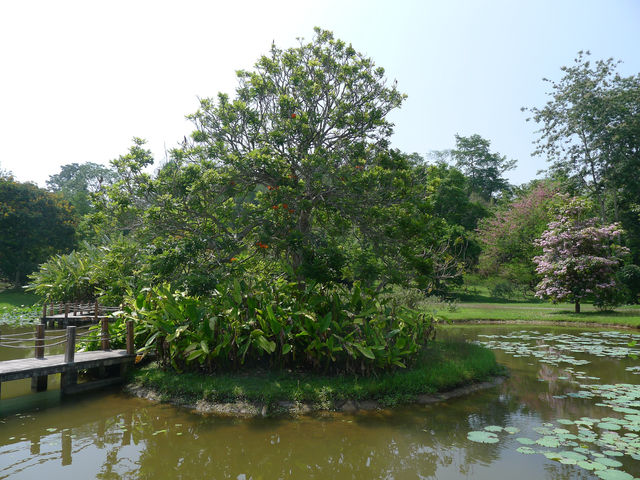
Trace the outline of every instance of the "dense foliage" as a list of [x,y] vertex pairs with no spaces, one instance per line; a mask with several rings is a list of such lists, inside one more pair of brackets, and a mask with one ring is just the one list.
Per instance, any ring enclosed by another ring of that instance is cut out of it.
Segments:
[[71,206],[59,196],[46,191],[30,183],[17,182],[10,175],[0,177],[0,278],[6,278],[17,286],[21,286],[30,273],[37,269],[38,265],[54,254],[71,250],[75,244],[74,230],[75,220]]
[[367,374],[376,369],[407,366],[435,333],[434,317],[395,306],[374,291],[363,289],[357,283],[351,290],[337,286],[311,285],[300,291],[298,284],[281,279],[271,282],[236,279],[219,285],[219,290],[209,297],[195,297],[176,291],[165,285],[146,290],[126,302],[129,316],[137,321],[145,335],[145,346],[142,351],[155,350],[161,362],[178,370],[202,369],[206,371],[233,368],[246,364],[264,367],[287,367],[347,373]]
[[539,182],[521,190],[514,200],[499,206],[492,217],[483,219],[478,228],[478,237],[482,250],[478,267],[480,273],[485,276],[497,277],[512,285],[521,286],[524,291],[532,290],[538,282],[538,276],[533,258],[542,253],[541,247],[534,242],[547,228],[548,223],[553,219],[553,207],[561,205],[566,199],[558,194],[558,187],[549,183]]

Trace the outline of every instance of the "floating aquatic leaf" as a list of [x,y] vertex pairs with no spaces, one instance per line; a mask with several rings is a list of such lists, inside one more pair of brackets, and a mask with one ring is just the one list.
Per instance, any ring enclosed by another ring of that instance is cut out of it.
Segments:
[[557,448],[560,444],[559,440],[556,438],[552,436],[543,436],[543,437],[537,440],[536,441],[537,444],[545,447],[552,448]]
[[536,452],[536,450],[526,446],[521,446],[523,447],[518,447],[516,450],[517,452],[529,455],[531,454],[535,454]]
[[633,480],[633,476],[623,471],[617,470],[609,469],[607,470],[599,471],[595,472],[597,476],[604,480]]
[[503,427],[495,425],[491,425],[491,426],[484,427],[484,430],[491,432],[499,432],[503,431]]
[[608,467],[612,467],[614,468],[622,466],[622,463],[614,459],[612,459],[608,457],[602,457],[595,460],[596,462],[606,466]]
[[542,435],[550,435],[554,432],[549,428],[545,427],[534,427],[533,430],[538,433]]
[[602,453],[609,456],[623,456],[625,455],[621,452],[609,450],[605,450],[607,451],[603,451]]
[[505,431],[510,434],[515,434],[521,431],[520,430],[520,429],[516,427],[508,426],[510,427],[505,427],[504,430]]
[[472,441],[480,443],[497,443],[499,440],[495,433],[488,432],[484,431],[472,431],[467,434],[467,438]]
[[161,433],[165,433],[168,431],[166,429],[160,430],[159,430],[151,434],[154,436],[155,436]]
[[607,430],[618,430],[621,428],[618,424],[610,422],[602,422],[598,424],[599,428]]
[[607,467],[599,463],[594,462],[590,461],[579,461],[578,460],[577,465],[584,469],[592,471],[597,470],[605,470]]
[[532,445],[536,443],[534,440],[528,438],[524,438],[522,437],[520,438],[516,438],[516,441],[523,445]]
[[49,432],[53,432],[57,431],[57,428],[53,427],[49,428],[48,428],[45,430]]

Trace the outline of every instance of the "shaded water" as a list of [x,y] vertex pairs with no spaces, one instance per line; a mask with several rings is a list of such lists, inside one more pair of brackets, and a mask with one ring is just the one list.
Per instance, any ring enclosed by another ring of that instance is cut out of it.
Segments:
[[[519,453],[522,438],[533,440],[560,434],[539,432],[561,428],[578,434],[576,425],[558,424],[557,420],[624,418],[625,412],[615,412],[602,398],[579,393],[585,384],[627,384],[635,386],[640,378],[630,369],[640,363],[629,356],[636,348],[627,346],[629,333],[609,337],[600,333],[581,335],[583,329],[502,327],[493,325],[449,328],[440,335],[493,342],[498,360],[510,368],[512,376],[502,385],[461,398],[429,406],[412,406],[354,415],[329,414],[290,419],[236,419],[200,416],[185,410],[128,397],[116,391],[101,392],[60,402],[56,391],[17,397],[4,384],[0,406],[0,478],[28,479],[46,476],[48,480],[60,478],[122,478],[299,479],[303,478],[332,479],[418,479],[422,478],[527,479],[600,478],[589,469],[547,458],[539,452],[566,451],[587,447],[588,468],[602,451],[620,450],[608,455],[613,461],[608,474],[624,471],[640,477],[640,460],[632,458],[632,441],[621,446],[611,435],[635,435],[635,423],[623,424],[621,429],[610,433],[596,424],[589,428],[601,437],[593,441],[563,438],[564,445],[556,448],[533,444],[534,454]],[[518,433],[496,432],[497,443],[479,443],[468,439],[470,431],[483,431],[487,426],[514,427]],[[487,338],[480,335],[511,336],[507,338]],[[635,401],[627,395],[627,403]]]

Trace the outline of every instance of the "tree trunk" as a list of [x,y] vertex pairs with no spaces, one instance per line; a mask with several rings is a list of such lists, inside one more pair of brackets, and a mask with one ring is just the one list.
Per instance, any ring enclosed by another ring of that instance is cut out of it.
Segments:
[[14,288],[17,289],[21,286],[20,277],[21,279],[21,273],[19,269],[17,269],[16,272],[15,277]]
[[580,313],[580,302],[579,300],[575,300],[575,313]]

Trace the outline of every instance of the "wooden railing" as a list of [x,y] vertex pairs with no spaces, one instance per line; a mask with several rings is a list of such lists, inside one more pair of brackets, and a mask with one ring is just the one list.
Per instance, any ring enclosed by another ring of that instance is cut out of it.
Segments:
[[[75,352],[77,339],[82,339],[92,341],[100,341],[101,350],[106,351],[110,350],[111,338],[108,326],[108,319],[103,317],[100,321],[101,328],[98,334],[93,330],[87,330],[81,333],[77,333],[77,326],[67,326],[65,334],[54,336],[45,337],[45,329],[43,323],[35,325],[35,334],[28,332],[4,335],[0,331],[0,347],[23,349],[30,349],[35,347],[35,358],[41,359],[45,357],[45,349],[61,345],[66,343],[65,358],[69,358],[73,361],[73,352]],[[133,320],[126,321],[126,331],[125,335],[126,349],[128,354],[134,354],[135,349],[134,342]],[[29,342],[35,343],[29,346]]]

